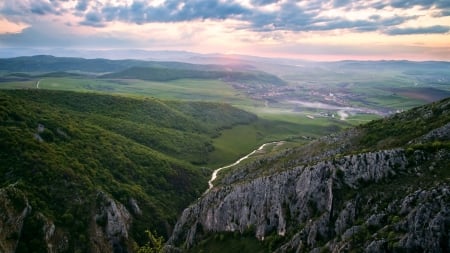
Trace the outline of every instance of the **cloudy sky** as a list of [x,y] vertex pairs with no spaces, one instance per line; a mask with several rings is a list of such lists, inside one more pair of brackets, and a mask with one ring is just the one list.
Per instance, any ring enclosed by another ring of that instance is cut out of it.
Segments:
[[450,60],[450,0],[303,0],[97,0],[0,0],[0,48],[22,47],[27,48],[118,49],[177,50],[182,50],[203,53],[222,53],[320,60],[369,59]]

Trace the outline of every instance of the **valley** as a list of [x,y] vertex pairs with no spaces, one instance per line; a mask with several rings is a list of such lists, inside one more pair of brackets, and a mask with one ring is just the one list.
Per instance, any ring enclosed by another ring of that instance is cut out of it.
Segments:
[[[297,62],[288,64],[280,61],[239,57],[224,65],[213,64],[207,58],[186,63],[137,60],[115,60],[40,56],[0,59],[0,187],[1,221],[0,252],[53,252],[133,252],[146,243],[146,229],[167,239],[166,250],[170,252],[220,252],[224,245],[242,252],[338,251],[343,247],[354,249],[369,247],[396,251],[430,244],[433,239],[444,240],[448,230],[448,148],[449,101],[444,99],[450,96],[450,66],[448,62],[377,61],[373,62]],[[429,222],[444,221],[438,233],[423,241],[410,243],[412,214],[424,206],[433,206],[432,214],[420,218]],[[408,198],[419,199],[420,191],[427,196],[410,204]],[[436,204],[431,196],[445,200]],[[373,209],[366,202],[377,203]],[[401,202],[406,210],[396,208]]]

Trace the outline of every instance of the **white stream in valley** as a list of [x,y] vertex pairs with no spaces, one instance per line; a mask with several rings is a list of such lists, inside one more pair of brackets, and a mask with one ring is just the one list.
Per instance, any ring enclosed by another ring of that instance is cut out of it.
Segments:
[[238,160],[232,164],[221,167],[213,171],[211,178],[208,182],[209,186],[209,188],[204,192],[206,193],[213,188],[213,181],[216,179],[217,175],[218,172],[224,169],[232,167],[239,164],[239,163],[248,158],[257,152],[263,150],[266,145],[281,143],[282,142],[269,142],[271,143],[266,143],[262,145],[257,149],[256,149],[250,153],[243,157],[242,157]]

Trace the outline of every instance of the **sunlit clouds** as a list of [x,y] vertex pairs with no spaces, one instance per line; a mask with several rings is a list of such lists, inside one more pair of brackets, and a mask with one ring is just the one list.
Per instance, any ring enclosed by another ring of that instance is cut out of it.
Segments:
[[0,47],[66,47],[95,49],[134,48],[153,50],[183,50],[204,53],[234,53],[276,57],[302,58],[326,60],[328,54],[330,59],[400,59],[423,60],[450,60],[450,1],[438,1],[426,0],[404,1],[397,0],[385,1],[374,0],[364,1],[333,0],[329,1],[259,0],[194,0],[186,1],[164,0],[145,1],[131,0],[81,0],[61,1],[39,0],[5,0],[0,3]]
[[16,22],[12,22],[8,20],[5,18],[0,17],[0,34],[10,34],[19,33],[23,31],[24,29],[28,27],[28,25],[24,23]]

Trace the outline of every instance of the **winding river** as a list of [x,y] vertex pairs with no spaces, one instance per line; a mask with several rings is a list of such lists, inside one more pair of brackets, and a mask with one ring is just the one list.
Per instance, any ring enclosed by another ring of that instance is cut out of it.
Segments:
[[240,158],[240,159],[233,163],[232,164],[221,167],[213,171],[211,178],[208,182],[209,188],[204,192],[206,193],[213,188],[213,181],[216,179],[217,175],[218,172],[224,169],[232,167],[239,164],[240,163],[244,160],[248,158],[257,152],[263,150],[266,145],[282,143],[281,141],[276,141],[278,142],[271,142],[263,144],[257,149],[254,150],[250,153],[245,156]]

